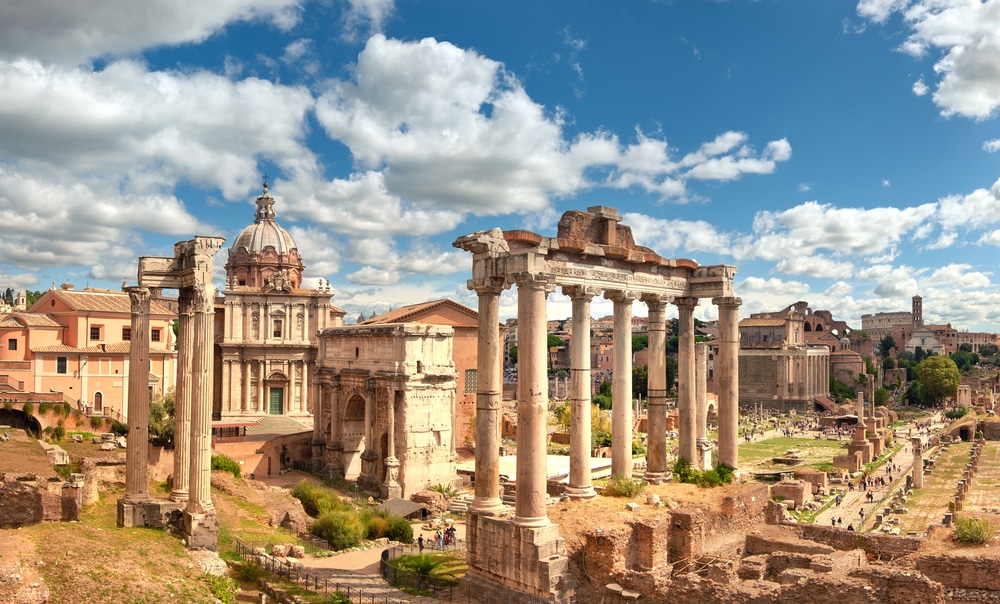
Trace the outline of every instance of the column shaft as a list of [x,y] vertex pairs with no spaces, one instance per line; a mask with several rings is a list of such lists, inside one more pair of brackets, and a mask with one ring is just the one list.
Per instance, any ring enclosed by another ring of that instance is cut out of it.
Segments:
[[674,301],[678,308],[678,406],[680,427],[679,432],[679,456],[692,464],[697,462],[696,440],[697,436],[695,400],[694,316],[694,309],[698,302],[696,298],[680,298]]
[[547,426],[547,367],[546,282],[530,277],[518,281],[518,325],[519,333],[518,364],[518,423],[516,473],[517,486],[514,523],[520,526],[544,526],[549,524],[546,510],[547,486],[546,430]]
[[570,472],[567,493],[571,498],[592,498],[596,493],[592,485],[591,466],[592,428],[591,421],[592,415],[590,340],[590,309],[593,292],[581,287],[572,288],[564,287],[562,292],[572,298],[572,334],[570,342],[570,363],[571,369],[570,394]]
[[478,296],[477,383],[475,429],[475,490],[471,510],[480,514],[496,514],[504,510],[500,494],[499,461],[501,428],[502,368],[503,358],[500,337],[499,297],[503,284],[501,280],[493,280],[489,282],[473,284]]
[[192,292],[188,289],[181,289],[179,295],[179,317],[177,347],[178,354],[177,367],[177,385],[175,393],[173,485],[170,498],[175,501],[187,501],[189,494],[189,482],[191,462],[191,449],[192,371],[193,305]]
[[136,503],[149,501],[147,481],[149,437],[148,427],[149,417],[149,314],[151,294],[146,287],[129,287],[125,289],[129,296],[131,304],[131,337],[129,349],[128,403],[127,416],[129,431],[128,435],[129,445],[126,450],[126,490],[123,500],[127,503]]
[[647,468],[644,478],[649,483],[659,483],[665,481],[668,473],[667,460],[666,426],[667,416],[667,391],[670,385],[666,381],[666,298],[659,296],[644,296],[643,300],[648,306],[648,354],[647,447]]
[[193,514],[213,512],[214,508],[211,498],[210,484],[211,464],[211,430],[214,317],[214,289],[211,285],[197,284],[194,291],[194,302],[195,308],[193,338],[191,434],[191,445],[190,496],[188,502],[187,511]]
[[612,465],[611,478],[631,477],[633,465],[632,456],[632,371],[631,354],[632,350],[631,307],[633,298],[621,292],[606,292],[605,297],[614,301],[613,335],[612,418]]
[[718,378],[719,392],[718,424],[719,432],[719,463],[735,470],[738,469],[739,384],[738,364],[739,346],[739,326],[738,311],[742,300],[737,297],[720,297],[712,300],[718,306],[719,318],[719,351],[715,364],[715,374]]
[[695,371],[696,383],[695,394],[696,416],[696,434],[698,440],[706,440],[708,432],[707,427],[707,414],[708,410],[707,395],[707,370],[708,344],[703,342],[695,343]]

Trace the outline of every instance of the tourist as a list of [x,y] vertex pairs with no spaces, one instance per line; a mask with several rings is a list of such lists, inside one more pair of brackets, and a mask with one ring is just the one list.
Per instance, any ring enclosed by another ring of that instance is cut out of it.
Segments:
[[422,555],[424,548],[424,540],[423,535],[419,535],[417,541],[419,551]]

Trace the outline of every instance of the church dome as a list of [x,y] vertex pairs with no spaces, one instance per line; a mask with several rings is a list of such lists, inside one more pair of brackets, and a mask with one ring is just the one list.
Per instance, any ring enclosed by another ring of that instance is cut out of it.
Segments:
[[275,221],[274,198],[269,195],[267,182],[265,181],[262,195],[256,199],[257,208],[254,222],[243,229],[233,240],[226,265],[227,289],[243,286],[256,289],[263,288],[291,289],[300,287],[304,268],[295,242],[291,235]]

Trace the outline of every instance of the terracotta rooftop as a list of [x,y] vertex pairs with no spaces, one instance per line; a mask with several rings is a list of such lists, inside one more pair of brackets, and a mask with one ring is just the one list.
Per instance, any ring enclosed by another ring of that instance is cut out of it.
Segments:
[[20,313],[13,313],[8,315],[0,316],[0,327],[64,327],[49,315],[36,313],[18,312]]
[[[32,347],[32,352],[37,353],[59,353],[86,354],[128,354],[130,350],[130,342],[118,342],[109,344],[90,346],[82,348],[78,348],[63,344],[50,345],[46,346]],[[160,355],[175,354],[175,351],[162,348],[155,348],[151,346],[148,352],[152,355]]]
[[453,301],[448,299],[440,299],[422,303],[400,307],[358,323],[360,325],[369,325],[406,322],[416,316],[426,311],[439,307],[449,307],[461,311],[474,317],[478,315],[475,311]]
[[[47,291],[74,310],[79,311],[103,312],[131,314],[131,302],[127,293],[110,290],[101,290],[89,288],[81,291],[52,289]],[[150,304],[150,315],[172,315],[176,314],[154,300]]]
[[744,319],[739,322],[739,327],[753,327],[776,326],[783,326],[785,323],[785,319],[759,318],[747,318],[749,319]]

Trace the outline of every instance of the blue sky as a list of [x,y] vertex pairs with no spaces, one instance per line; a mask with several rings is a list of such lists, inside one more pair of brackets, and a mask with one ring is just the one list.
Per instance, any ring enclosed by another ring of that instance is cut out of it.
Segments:
[[[805,300],[859,327],[862,313],[908,309],[911,295],[923,295],[925,319],[973,331],[1000,331],[1000,280],[994,259],[1000,242],[1000,0],[751,0],[482,2],[421,0],[148,0],[107,0],[95,6],[61,0],[12,0],[0,5],[0,286],[42,289],[65,282],[114,288],[134,279],[139,255],[171,255],[173,243],[197,234],[233,237],[251,221],[263,173],[269,174],[279,222],[294,235],[307,265],[307,284],[327,279],[350,317],[446,296],[475,308],[475,296],[465,289],[472,257],[450,245],[460,235],[487,228],[526,228],[551,236],[561,212],[600,204],[618,208],[639,242],[666,256],[737,265],[736,292],[744,298],[743,316]],[[549,316],[569,316],[568,300],[552,294]],[[515,313],[515,296],[508,292],[502,302],[504,316]],[[610,304],[595,299],[594,314],[610,313]],[[697,312],[703,320],[716,316],[707,302]]]

